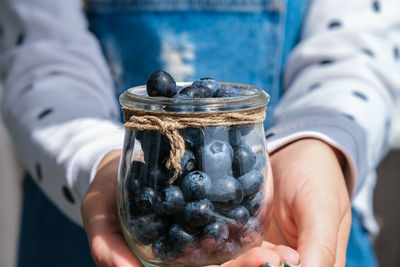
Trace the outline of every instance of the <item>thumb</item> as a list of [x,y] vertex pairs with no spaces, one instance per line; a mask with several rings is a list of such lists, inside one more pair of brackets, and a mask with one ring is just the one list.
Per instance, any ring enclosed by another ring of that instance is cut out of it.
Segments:
[[300,254],[303,261],[303,267],[331,267],[335,265],[338,240],[338,234],[342,215],[339,207],[339,203],[337,205],[331,204],[339,202],[338,200],[335,201],[334,196],[329,196],[319,197],[314,195],[316,201],[307,201],[307,204],[303,203],[302,207],[298,210],[300,211],[297,217],[298,226],[298,245],[297,249]]

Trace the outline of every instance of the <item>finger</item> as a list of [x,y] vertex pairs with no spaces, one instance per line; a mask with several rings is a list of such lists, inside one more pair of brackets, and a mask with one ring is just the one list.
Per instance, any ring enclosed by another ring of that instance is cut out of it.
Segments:
[[349,238],[351,226],[351,211],[350,207],[349,207],[345,215],[339,228],[338,238],[338,242],[337,247],[335,267],[344,267],[346,262],[346,258],[347,246]]
[[91,241],[91,246],[92,256],[98,266],[105,267],[113,266],[124,267],[140,267],[141,265],[139,261],[135,258],[130,250],[127,246],[120,233],[116,234],[100,234],[95,235]]
[[134,256],[123,239],[117,214],[116,191],[117,182],[116,179],[116,169],[119,164],[108,164],[103,168],[101,176],[97,176],[92,182],[85,197],[82,201],[81,209],[84,227],[87,233],[90,246],[93,258],[97,265],[102,266],[122,266],[137,267],[142,266]]
[[[334,204],[336,201],[334,196],[328,193],[318,192],[313,192],[313,195],[303,204],[301,200],[296,204],[301,206],[296,207],[296,211],[300,213],[295,213],[296,220],[298,223],[298,250],[302,258],[304,267],[317,267],[322,266],[330,267],[334,266],[336,255],[338,234],[340,222],[342,217],[340,214],[339,204]],[[318,194],[323,194],[322,197]]]
[[279,255],[282,261],[290,264],[294,266],[296,266],[298,265],[300,261],[300,257],[299,253],[295,250],[287,246],[279,245],[280,246],[276,246],[274,249]]
[[274,266],[279,267],[281,260],[279,254],[275,251],[269,248],[265,247],[257,247],[252,249],[243,255],[236,259],[223,264],[222,267],[257,267],[262,265],[268,263]]

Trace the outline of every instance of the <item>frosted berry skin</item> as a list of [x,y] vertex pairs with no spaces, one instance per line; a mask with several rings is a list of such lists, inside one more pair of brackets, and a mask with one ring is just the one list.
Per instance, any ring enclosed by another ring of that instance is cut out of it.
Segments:
[[[189,127],[178,130],[185,144],[185,152],[180,161],[182,171],[174,182],[169,183],[174,171],[165,167],[170,155],[171,146],[169,139],[157,131],[151,130],[136,131],[127,128],[118,184],[118,199],[119,213],[124,237],[131,249],[145,266],[198,266],[219,264],[239,256],[251,248],[261,244],[264,231],[270,219],[271,210],[268,195],[263,191],[267,178],[265,146],[264,142],[257,143],[257,136],[264,136],[261,124],[246,124],[203,127]],[[173,84],[166,74],[158,72],[153,77],[149,77],[150,85],[140,88],[146,92],[153,88],[152,82],[166,80],[165,86],[157,91],[149,104],[140,104],[135,108],[147,107],[152,110],[183,113],[190,118],[192,112],[218,112],[230,106],[222,102],[216,105],[177,104],[195,100],[201,102],[211,100],[220,101],[232,96],[240,98],[243,89],[238,86],[218,82],[211,78],[203,78],[191,83],[179,83],[175,86],[176,94],[168,93],[167,86]],[[154,101],[170,101],[176,105],[158,105]]]
[[164,71],[160,70],[152,73],[150,77],[148,78],[146,86],[147,86],[147,92],[149,96],[158,96],[171,97],[177,94],[178,92],[178,88],[176,87],[176,83],[173,77],[168,73]]

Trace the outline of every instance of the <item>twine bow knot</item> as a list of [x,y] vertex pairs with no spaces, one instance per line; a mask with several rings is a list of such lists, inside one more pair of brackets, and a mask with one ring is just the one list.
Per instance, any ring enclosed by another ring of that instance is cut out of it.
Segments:
[[181,173],[182,174],[181,160],[185,152],[185,142],[179,131],[188,127],[201,127],[224,126],[240,125],[262,123],[265,118],[265,106],[262,107],[239,111],[192,113],[177,113],[158,111],[148,111],[125,107],[122,108],[124,113],[125,127],[138,131],[149,130],[158,131],[167,137],[171,145],[170,156],[166,163],[167,169],[174,169],[173,177],[167,182],[172,185]]

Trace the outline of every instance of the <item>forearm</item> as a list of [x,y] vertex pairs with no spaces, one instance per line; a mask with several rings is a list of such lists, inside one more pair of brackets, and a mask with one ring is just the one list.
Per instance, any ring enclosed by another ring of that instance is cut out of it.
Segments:
[[267,133],[270,152],[296,140],[307,137],[317,138],[335,147],[345,155],[347,160],[346,178],[350,192],[357,192],[365,182],[368,173],[374,169],[389,147],[389,136],[394,106],[399,94],[400,76],[400,61],[395,52],[400,42],[399,20],[400,5],[395,1],[379,1],[378,7],[369,2],[361,1],[336,1],[314,0],[305,24],[301,42],[292,53],[286,68],[284,82],[286,90],[284,97],[276,113],[276,125]]
[[0,65],[4,80],[4,95],[2,101],[2,110],[4,121],[12,135],[18,153],[26,167],[49,198],[75,221],[80,222],[79,205],[100,160],[106,153],[122,146],[123,130],[117,119],[118,109],[113,92],[111,77],[96,40],[87,30],[86,22],[82,12],[80,1],[3,1],[0,5],[0,10],[4,32],[1,42],[3,48],[0,57]]

